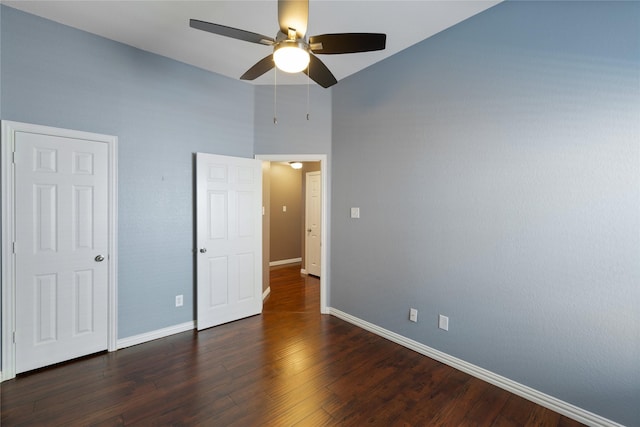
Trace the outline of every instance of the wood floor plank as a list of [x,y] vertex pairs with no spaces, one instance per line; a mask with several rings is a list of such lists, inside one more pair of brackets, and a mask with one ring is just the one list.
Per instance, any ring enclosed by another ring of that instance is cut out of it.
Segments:
[[526,424],[533,409],[534,409],[534,405],[530,402],[516,395],[510,394],[508,399],[501,411],[496,418],[492,426],[492,427],[509,426],[520,426]]
[[0,421],[3,426],[243,426],[450,426],[467,425],[492,427],[525,426],[576,427],[579,423],[331,316],[319,314],[319,279],[300,274],[300,265],[273,267],[270,279],[271,295],[266,299],[263,314],[198,332],[190,331],[110,353],[98,354],[19,376],[2,384]]
[[297,423],[292,425],[295,427],[313,426],[318,427],[330,426],[335,425],[335,420],[321,408],[314,410],[313,413],[301,420]]

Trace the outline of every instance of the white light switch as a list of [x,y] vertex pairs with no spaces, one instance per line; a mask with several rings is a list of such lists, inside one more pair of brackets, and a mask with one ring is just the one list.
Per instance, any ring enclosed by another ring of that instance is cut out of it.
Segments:
[[282,208],[282,212],[286,212],[287,210],[287,209],[286,205],[283,205]]
[[351,210],[351,218],[360,218],[360,211],[359,207],[352,207]]
[[449,323],[449,319],[448,317],[443,315],[439,315],[439,328],[444,330],[447,331],[448,331]]

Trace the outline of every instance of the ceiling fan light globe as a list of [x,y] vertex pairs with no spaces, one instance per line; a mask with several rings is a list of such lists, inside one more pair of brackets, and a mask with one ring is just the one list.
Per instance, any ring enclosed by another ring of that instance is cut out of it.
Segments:
[[297,73],[302,71],[307,68],[310,58],[308,51],[296,45],[285,45],[276,49],[273,55],[276,66],[281,70],[288,73]]

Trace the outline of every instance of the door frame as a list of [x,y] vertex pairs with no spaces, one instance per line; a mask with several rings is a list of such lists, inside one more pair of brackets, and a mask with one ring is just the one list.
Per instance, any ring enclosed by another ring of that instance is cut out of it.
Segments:
[[256,159],[273,162],[289,162],[293,161],[308,162],[320,162],[321,184],[323,190],[321,204],[321,228],[321,265],[320,288],[320,312],[323,314],[330,314],[327,304],[329,286],[330,282],[328,277],[329,265],[330,262],[329,257],[330,244],[329,235],[329,227],[328,223],[329,219],[328,212],[330,196],[329,177],[329,166],[326,154],[288,154],[266,155],[255,155]]
[[4,381],[15,377],[15,344],[13,340],[15,328],[15,256],[13,252],[13,245],[15,241],[15,176],[13,160],[16,132],[24,132],[57,136],[106,143],[108,148],[108,302],[108,316],[107,349],[114,352],[117,348],[117,267],[118,263],[117,250],[117,148],[118,137],[113,136],[4,120],[1,123],[0,155],[1,185],[2,252],[0,261],[2,270],[1,281],[2,303],[2,360],[0,374],[0,381]]

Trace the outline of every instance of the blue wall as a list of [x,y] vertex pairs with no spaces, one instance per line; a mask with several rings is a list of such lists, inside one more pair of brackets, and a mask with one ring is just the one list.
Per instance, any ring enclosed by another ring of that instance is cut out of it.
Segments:
[[[331,306],[372,323],[626,425],[640,424],[640,2],[506,2],[340,82],[333,90],[333,162]],[[449,332],[436,328],[439,313],[450,316]],[[409,307],[418,308],[420,323],[408,322]],[[349,219],[350,206],[361,207],[361,220]]]
[[[255,86],[255,124],[254,137],[256,154],[325,154],[330,155],[331,149],[331,90],[324,89],[316,85],[310,87],[308,96],[308,87],[303,85],[293,86],[277,86],[277,104],[274,108],[274,86]],[[274,112],[277,117],[279,123],[273,124]],[[307,109],[307,101],[309,105],[309,120],[306,119]]]
[[[119,239],[118,336],[122,338],[194,320],[193,215],[193,152],[204,152],[245,157],[253,157],[253,129],[254,91],[252,86],[83,32],[2,6],[2,84],[1,103],[2,119],[115,135],[119,138],[118,172],[119,176]],[[177,294],[184,294],[184,307],[175,308],[173,300]]]

